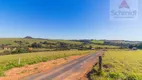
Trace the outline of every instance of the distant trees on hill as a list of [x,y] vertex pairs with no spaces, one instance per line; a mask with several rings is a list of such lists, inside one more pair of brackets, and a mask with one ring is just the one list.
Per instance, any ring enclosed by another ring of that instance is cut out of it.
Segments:
[[142,43],[141,43],[137,45],[138,50],[139,49],[142,49]]
[[41,48],[42,46],[42,44],[34,42],[35,43],[31,44],[31,47],[36,48]]
[[34,39],[30,36],[27,36],[23,38],[30,39]]
[[70,48],[69,44],[64,43],[62,42],[58,42],[57,45],[56,49],[59,50],[69,50]]
[[[4,54],[16,54],[20,53],[35,52],[33,51],[38,52],[44,51],[57,50],[69,50],[73,49],[80,50],[87,50],[102,49],[118,49],[119,47],[114,48],[109,46],[110,45],[122,46],[121,47],[120,49],[127,48],[128,48],[128,44],[119,43],[121,44],[115,43],[109,42],[109,41],[102,44],[100,44],[92,42],[92,40],[70,40],[69,42],[65,41],[56,40],[50,41],[43,39],[42,40],[38,39],[34,39],[32,40],[32,37],[28,36],[24,38],[26,38],[31,39],[31,40],[21,39],[23,40],[14,39],[16,40],[12,42],[15,42],[11,44],[13,45],[2,45],[2,44],[0,45],[1,49],[3,49],[8,50],[3,53]],[[142,44],[138,45],[137,47],[142,49]],[[71,42],[71,41],[75,41],[76,42]],[[106,44],[105,45],[105,46],[102,45]],[[34,43],[33,41],[35,41]],[[108,46],[106,46],[107,44]],[[29,49],[30,47],[30,51]],[[79,43],[76,43],[77,42]],[[99,46],[100,45],[102,46]]]

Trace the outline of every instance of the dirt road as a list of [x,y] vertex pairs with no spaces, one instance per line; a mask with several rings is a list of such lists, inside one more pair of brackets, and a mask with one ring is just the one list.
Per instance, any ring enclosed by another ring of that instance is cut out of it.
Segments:
[[102,55],[102,51],[98,51],[98,52],[95,53],[97,54],[90,54],[86,56],[80,58],[72,61],[68,63],[57,67],[47,72],[46,71],[42,73],[37,73],[39,74],[32,75],[23,79],[20,80],[79,80],[87,73],[91,70],[94,64],[98,62],[98,56]]

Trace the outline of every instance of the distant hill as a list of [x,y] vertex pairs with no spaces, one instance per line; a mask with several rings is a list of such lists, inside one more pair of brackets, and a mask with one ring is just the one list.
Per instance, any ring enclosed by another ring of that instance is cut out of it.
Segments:
[[142,41],[134,41],[122,40],[104,40],[104,43],[110,43],[123,44],[137,44],[142,43]]
[[25,36],[27,37],[23,37],[26,39],[34,39],[30,36]]

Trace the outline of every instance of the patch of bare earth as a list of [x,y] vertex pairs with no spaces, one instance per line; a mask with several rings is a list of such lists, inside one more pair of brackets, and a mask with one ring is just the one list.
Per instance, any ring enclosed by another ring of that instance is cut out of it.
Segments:
[[84,56],[86,55],[82,55],[80,56],[72,56],[65,59],[63,58],[58,59],[45,62],[37,63],[39,64],[27,65],[23,67],[17,68],[15,68],[11,69],[5,72],[5,76],[4,77],[0,77],[0,80],[18,80],[23,77],[33,74],[42,72],[47,71],[57,66],[64,64],[68,62]]

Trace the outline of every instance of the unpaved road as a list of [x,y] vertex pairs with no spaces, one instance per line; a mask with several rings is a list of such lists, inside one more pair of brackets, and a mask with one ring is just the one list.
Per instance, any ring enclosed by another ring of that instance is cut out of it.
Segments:
[[67,64],[62,65],[55,68],[51,70],[46,72],[46,71],[42,73],[40,73],[33,75],[27,77],[20,80],[81,80],[81,78],[91,70],[94,64],[96,64],[98,61],[98,56],[102,55],[102,51],[98,51],[98,52],[95,53],[97,54],[90,54],[86,56],[80,58],[67,63]]

